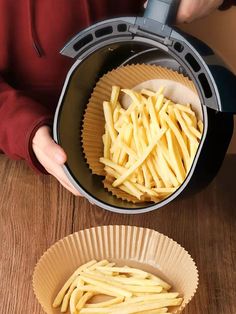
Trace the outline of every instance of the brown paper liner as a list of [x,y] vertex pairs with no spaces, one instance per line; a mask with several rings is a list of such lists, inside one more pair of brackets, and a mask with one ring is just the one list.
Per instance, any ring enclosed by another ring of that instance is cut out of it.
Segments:
[[103,179],[104,188],[108,190],[112,195],[117,197],[123,200],[123,201],[127,201],[131,202],[135,204],[140,204],[140,205],[144,204],[147,205],[147,202],[145,202],[142,200],[137,199],[135,196],[130,195],[118,188],[113,187],[112,185],[112,181],[106,176],[104,180]]
[[93,259],[100,260],[105,259],[116,262],[120,266],[126,265],[139,268],[159,276],[172,285],[171,291],[179,292],[184,299],[183,303],[180,307],[170,308],[169,312],[177,314],[181,313],[193,297],[198,287],[198,272],[195,264],[188,252],[177,243],[171,239],[154,230],[130,226],[102,226],[80,231],[73,234],[59,241],[46,251],[39,261],[35,268],[33,276],[33,286],[34,292],[45,313],[50,314],[60,314],[60,308],[56,309],[52,309],[52,304],[59,290],[72,273],[81,265]]
[[[137,64],[139,65],[130,65],[118,68],[106,74],[99,80],[94,89],[86,109],[83,122],[82,131],[82,144],[86,160],[93,174],[105,176],[104,165],[99,162],[99,158],[103,156],[103,147],[102,136],[105,131],[104,129],[105,123],[103,111],[103,101],[109,101],[110,99],[113,84],[122,88],[140,90],[143,88],[149,88],[156,91],[162,86],[166,87],[164,91],[165,96],[176,102],[183,103],[189,103],[193,105],[193,109],[197,112],[198,116],[202,118],[202,113],[201,104],[194,84],[191,80],[175,71],[155,65]],[[141,202],[118,188],[113,188],[106,179],[105,182],[105,188],[118,198],[135,203]],[[121,100],[121,105],[124,107],[128,107],[129,98],[125,96]]]

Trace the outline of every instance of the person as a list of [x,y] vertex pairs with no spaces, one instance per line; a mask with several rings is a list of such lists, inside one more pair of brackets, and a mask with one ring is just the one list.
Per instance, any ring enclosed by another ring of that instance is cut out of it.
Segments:
[[178,13],[177,16],[177,22],[180,23],[189,23],[197,19],[202,18],[208,15],[218,8],[221,10],[224,10],[230,8],[231,6],[236,4],[236,0],[225,0],[227,1],[219,0],[181,0]]
[[[99,20],[113,16],[126,15],[137,15],[143,5],[144,1],[134,0],[120,0],[118,5],[114,5],[114,1],[106,0],[22,0],[18,1],[12,0],[0,0],[0,7],[0,129],[0,151],[14,159],[23,159],[36,171],[53,175],[64,187],[77,196],[79,192],[72,186],[64,173],[62,166],[66,161],[67,156],[63,149],[52,140],[51,129],[54,113],[63,83],[67,73],[73,61],[59,54],[60,50],[68,40],[80,30]],[[218,7],[225,9],[233,5],[235,1],[209,0],[182,0],[178,12],[177,23],[189,22],[208,14]]]

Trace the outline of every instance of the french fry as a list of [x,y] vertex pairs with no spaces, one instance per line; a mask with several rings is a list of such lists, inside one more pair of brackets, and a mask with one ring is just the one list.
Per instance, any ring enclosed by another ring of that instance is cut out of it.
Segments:
[[168,193],[174,193],[176,190],[176,188],[154,188],[153,190],[157,191],[156,192],[161,194],[164,193],[165,194],[166,193],[170,194]]
[[109,307],[109,306],[121,303],[124,299],[124,297],[118,297],[114,298],[110,300],[97,303],[91,304],[87,304],[86,303],[85,308],[95,308],[99,307],[100,308]]
[[69,289],[66,293],[63,299],[61,308],[61,312],[67,312],[67,311],[69,304],[71,296],[74,290],[77,286],[80,281],[80,285],[83,285],[83,281],[82,283],[81,280],[79,276],[72,282],[72,283],[69,288]]
[[113,142],[115,140],[117,136],[117,132],[114,127],[113,121],[112,112],[111,106],[109,102],[104,101],[103,103],[103,107],[105,119],[107,126],[109,134]]
[[193,112],[192,109],[189,107],[179,104],[175,104],[175,108],[180,110],[181,111],[186,112],[191,115],[194,116],[195,116],[194,110]]
[[136,313],[140,314],[159,314],[166,313],[168,312],[168,308],[162,308],[160,309],[151,310],[138,312]]
[[76,306],[76,311],[80,311],[85,305],[87,301],[93,297],[95,295],[94,292],[86,292],[80,299]]
[[186,175],[186,173],[182,163],[182,161],[179,155],[177,149],[176,151],[175,146],[173,140],[172,131],[170,130],[169,129],[166,133],[167,140],[168,144],[168,148],[170,153],[171,163],[175,172],[177,178],[179,183],[182,184],[185,179]]
[[165,307],[175,306],[179,306],[182,302],[183,301],[182,298],[176,298],[178,299],[173,299],[159,300],[155,302],[150,302],[150,300],[147,304],[145,303],[140,303],[132,305],[129,304],[125,305],[125,303],[120,305],[114,306],[113,307],[114,309],[112,313],[115,314],[130,314],[135,313],[146,310],[152,310]]
[[106,127],[106,131],[104,135],[103,136],[104,152],[104,157],[109,159],[110,158],[110,154],[111,140],[110,136]]
[[119,118],[120,114],[119,108],[115,107],[113,114],[113,119],[114,125],[115,125]]
[[81,291],[77,288],[72,292],[70,299],[70,313],[75,314],[77,314],[76,306],[79,301],[82,297],[83,296],[83,292]]
[[143,153],[141,158],[135,162],[135,164],[128,169],[119,179],[117,179],[113,182],[113,186],[115,187],[121,184],[127,178],[142,164],[152,151],[156,145],[157,143],[164,134],[166,131],[166,129],[162,129],[160,132],[160,133],[156,140],[153,142],[147,147]]
[[155,106],[156,111],[159,112],[161,109],[163,105],[164,99],[164,95],[162,94],[160,94],[157,99]]
[[187,137],[188,137],[190,141],[194,143],[194,144],[198,146],[198,142],[194,136],[192,135],[187,126],[180,113],[178,109],[174,109],[174,112],[176,116],[178,121],[180,124],[182,129],[185,133]]
[[192,117],[191,117],[183,111],[182,110],[181,114],[183,118],[187,124],[189,126],[193,126],[193,122]]
[[104,164],[104,165],[112,168],[118,172],[120,174],[121,174],[125,173],[127,169],[121,166],[116,164],[110,160],[105,158],[100,158],[100,162]]
[[78,290],[86,292],[91,292],[99,294],[103,294],[109,296],[116,297],[120,297],[121,295],[119,293],[106,289],[103,288],[98,286],[92,285],[86,285],[82,286],[77,286]]
[[[119,95],[120,91],[120,87],[118,86],[112,86],[112,89],[110,101],[112,105],[112,109],[114,110],[117,105]],[[118,111],[120,108],[120,106],[118,106]]]
[[[105,258],[104,260],[102,260],[88,267],[87,269],[91,271],[95,270],[97,267],[102,266],[106,266],[110,264]],[[85,270],[86,272],[86,269]]]
[[[154,275],[137,268],[127,267],[129,266],[119,267],[115,266],[115,263],[111,263],[105,259],[98,262],[92,261],[81,266],[76,271],[69,279],[76,273],[76,277],[69,287],[63,301],[68,298],[70,314],[87,313],[92,313],[103,314],[108,313],[112,314],[146,313],[168,313],[168,307],[175,306],[179,306],[183,300],[177,292],[167,292],[171,287],[170,285],[158,277]],[[111,299],[94,303],[92,298],[97,294],[112,297]],[[68,305],[67,308],[62,303],[61,312],[67,311]]]
[[160,130],[160,126],[157,118],[156,112],[154,106],[154,102],[153,104],[154,99],[153,98],[155,97],[149,97],[148,101],[148,105],[147,107],[151,118],[151,122],[152,122],[156,130],[158,131]]
[[132,293],[126,290],[116,286],[111,286],[105,282],[102,282],[98,280],[92,278],[87,274],[85,273],[80,275],[81,279],[88,284],[90,284],[96,286],[100,288],[100,287],[105,290],[113,292],[118,296],[131,297],[132,295]]
[[154,92],[147,89],[142,89],[141,92],[142,96],[143,95],[151,97],[156,95],[155,94]]
[[138,93],[134,91],[127,89],[122,89],[121,91],[129,96],[130,96],[130,97],[135,105],[138,106],[140,105],[141,99],[141,95]]
[[179,144],[183,154],[183,157],[186,169],[190,168],[189,167],[190,160],[190,156],[186,145],[181,135],[181,133],[180,131],[168,116],[165,112],[163,115],[163,119],[165,119],[167,123],[173,132]]
[[[164,96],[164,88],[162,87],[156,92],[151,90],[143,89],[139,92],[128,89],[121,89],[117,86],[113,86],[110,100],[104,102],[105,132],[103,136],[104,154],[100,161],[105,166],[104,169],[107,174],[112,185],[126,193],[129,201],[129,195],[135,197],[131,199],[158,202],[172,194],[183,183],[189,172],[202,136],[203,129],[203,125],[202,121],[198,119],[190,104],[176,104]],[[130,97],[131,103],[127,109],[122,108],[118,100],[120,92],[124,93]],[[168,190],[160,192],[157,190],[163,188]]]
[[[147,278],[149,276],[148,272],[146,272],[142,270],[136,268],[126,267],[107,267],[106,269],[110,271],[124,274],[128,274],[137,275],[143,278]],[[99,270],[103,269],[100,267],[95,268]]]
[[[126,180],[123,185],[122,190],[123,190],[129,194],[134,195],[139,199],[141,199],[142,192],[141,194],[138,188],[137,189],[135,184],[127,180]],[[119,178],[119,174],[116,171],[109,167],[104,167],[105,171],[115,178]]]
[[59,307],[66,293],[66,292],[74,281],[78,275],[82,272],[87,268],[97,263],[97,261],[96,260],[92,260],[87,263],[79,267],[71,276],[66,282],[61,289],[55,299],[53,303],[53,306],[54,308]]
[[[123,137],[124,145],[128,148],[130,144],[132,137],[133,128],[131,123],[130,123],[124,128]],[[123,165],[126,157],[128,153],[127,152],[121,144],[121,148],[122,148],[119,160],[119,164],[122,165]],[[121,143],[121,142],[122,141],[118,142]]]
[[201,133],[203,133],[203,124],[201,120],[199,120],[197,124],[198,128]]
[[176,299],[179,295],[179,293],[159,293],[157,294],[149,294],[137,297],[133,297],[125,300],[125,303],[129,303],[129,304],[142,302],[147,301],[155,301],[163,299]]
[[200,140],[202,136],[201,132],[197,130],[194,126],[191,126],[189,127],[190,131],[194,134],[192,135],[196,135],[194,136]]
[[89,313],[99,314],[112,313],[110,308],[98,307],[100,308],[96,307],[98,308],[82,308],[79,313],[82,314],[91,314]]

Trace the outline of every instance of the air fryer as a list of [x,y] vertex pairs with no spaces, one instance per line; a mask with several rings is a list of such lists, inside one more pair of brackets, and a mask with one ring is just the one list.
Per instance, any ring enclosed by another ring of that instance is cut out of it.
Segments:
[[[54,118],[54,128],[53,132],[55,141],[63,147],[68,157],[64,170],[74,187],[92,203],[111,211],[122,213],[141,213],[157,209],[173,201],[177,196],[182,197],[200,190],[210,183],[217,173],[224,159],[233,131],[233,117],[232,113],[236,111],[236,77],[207,45],[195,38],[190,36],[171,26],[172,22],[175,18],[179,1],[163,0],[149,0],[148,4],[143,17],[122,17],[101,21],[80,32],[62,49],[61,54],[76,60],[67,75]],[[85,159],[81,141],[81,132],[83,116],[92,91],[100,77],[107,72],[123,65],[140,63],[160,65],[178,71],[191,79],[194,83],[200,98],[203,116],[204,130],[201,142],[191,168],[185,181],[175,193],[158,203],[134,204],[117,198],[104,189],[102,182],[103,178],[92,174]]]

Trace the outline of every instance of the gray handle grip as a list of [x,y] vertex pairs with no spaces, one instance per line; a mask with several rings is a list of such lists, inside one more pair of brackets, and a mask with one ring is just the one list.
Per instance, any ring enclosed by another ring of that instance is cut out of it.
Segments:
[[149,0],[143,17],[155,20],[163,24],[170,25],[176,24],[175,23],[179,5],[180,4],[180,0]]

